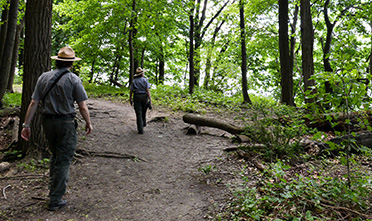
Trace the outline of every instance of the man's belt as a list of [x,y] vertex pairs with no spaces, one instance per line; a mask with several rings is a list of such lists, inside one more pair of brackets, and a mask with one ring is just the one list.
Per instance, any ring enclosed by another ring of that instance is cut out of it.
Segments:
[[76,116],[72,114],[63,115],[57,114],[43,114],[44,117],[48,119],[60,119],[69,118],[73,118]]

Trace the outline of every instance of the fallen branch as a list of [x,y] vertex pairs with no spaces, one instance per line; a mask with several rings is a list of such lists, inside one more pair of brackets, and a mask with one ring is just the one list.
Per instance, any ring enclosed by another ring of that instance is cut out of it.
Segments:
[[11,179],[29,179],[42,178],[45,176],[43,175],[21,175],[19,176],[14,176],[0,177],[0,180]]
[[200,126],[205,126],[217,128],[228,132],[232,134],[240,134],[244,132],[245,131],[244,128],[238,127],[229,123],[216,119],[212,118],[202,117],[198,115],[191,114],[187,114],[183,116],[183,121],[186,123],[192,124]]
[[258,170],[262,172],[266,170],[265,166],[254,158],[255,157],[249,156],[251,155],[244,151],[243,150],[237,149],[236,152],[238,156],[248,162],[254,163],[253,164]]
[[3,189],[3,195],[5,200],[7,200],[6,194],[5,191],[7,188],[11,187],[11,185],[9,185],[4,188]]
[[147,162],[147,160],[140,158],[136,156],[125,154],[124,154],[113,152],[104,151],[106,152],[100,152],[90,151],[82,149],[79,149],[75,152],[78,154],[80,154],[84,156],[97,157],[117,158],[130,159],[135,160],[139,160]]

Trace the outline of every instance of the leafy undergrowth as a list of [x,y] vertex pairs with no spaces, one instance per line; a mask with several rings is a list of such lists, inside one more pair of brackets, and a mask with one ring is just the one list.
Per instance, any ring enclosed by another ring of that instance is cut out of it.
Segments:
[[232,190],[234,196],[227,210],[219,214],[215,220],[362,220],[371,219],[372,215],[371,210],[371,199],[370,195],[372,187],[372,179],[368,170],[355,163],[352,175],[352,182],[349,187],[346,177],[346,172],[338,159],[330,160],[313,161],[291,166],[284,162],[279,160],[277,162],[268,164],[268,168],[263,172],[255,175],[260,176],[260,181],[254,183],[250,182],[250,176],[243,176],[245,182]]

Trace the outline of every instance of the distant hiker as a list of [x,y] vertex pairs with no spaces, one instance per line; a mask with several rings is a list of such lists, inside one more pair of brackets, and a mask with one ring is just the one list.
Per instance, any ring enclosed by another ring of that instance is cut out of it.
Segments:
[[79,77],[70,71],[74,61],[82,60],[79,58],[75,57],[75,53],[71,47],[64,47],[59,50],[58,55],[51,58],[56,60],[56,65],[57,69],[44,73],[39,77],[28,108],[21,133],[22,138],[28,141],[31,135],[30,125],[39,103],[41,103],[42,123],[44,132],[49,145],[49,148],[52,153],[50,164],[49,195],[50,201],[47,209],[53,211],[62,208],[67,204],[67,200],[61,199],[65,193],[68,180],[70,164],[75,153],[77,143],[76,122],[74,119],[76,115],[74,103],[76,101],[78,105],[80,112],[86,123],[85,128],[86,134],[90,134],[93,129],[90,119],[89,111],[85,101],[88,99],[86,92]]
[[[131,105],[134,105],[134,109],[136,114],[137,129],[139,134],[143,134],[143,129],[146,125],[146,116],[147,108],[152,109],[151,102],[150,84],[149,84],[148,80],[144,76],[144,72],[140,66],[136,70],[133,81],[130,87],[130,101]],[[133,101],[132,99],[133,96]]]

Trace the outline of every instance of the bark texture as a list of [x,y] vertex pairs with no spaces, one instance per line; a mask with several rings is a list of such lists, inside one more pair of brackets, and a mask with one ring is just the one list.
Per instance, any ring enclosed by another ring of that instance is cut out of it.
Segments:
[[[25,32],[24,71],[23,80],[22,99],[21,118],[20,123],[24,123],[25,114],[31,99],[32,94],[38,78],[42,73],[51,70],[51,35],[52,13],[52,0],[28,0],[26,6],[25,25],[26,29]],[[19,139],[19,143],[18,148],[24,153],[34,150],[42,152],[46,152],[46,142],[41,124],[41,116],[38,112],[34,117],[31,126],[32,135],[30,141],[26,143],[23,139]]]

